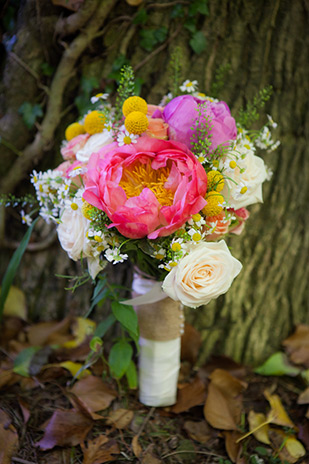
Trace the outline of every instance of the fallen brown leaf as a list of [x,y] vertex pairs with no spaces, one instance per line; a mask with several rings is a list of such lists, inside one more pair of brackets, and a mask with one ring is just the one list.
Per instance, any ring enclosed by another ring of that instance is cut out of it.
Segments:
[[42,346],[48,344],[57,344],[61,345],[67,341],[73,338],[70,332],[70,329],[73,319],[72,317],[68,317],[59,322],[42,322],[29,327],[28,332],[28,340],[31,346]]
[[191,364],[195,364],[202,342],[201,336],[199,331],[197,331],[194,327],[187,323],[185,323],[184,332],[183,336],[181,338],[181,359],[185,361],[189,361]]
[[208,390],[208,395],[204,407],[204,415],[206,420],[212,427],[217,428],[223,430],[236,430],[238,429],[236,421],[233,416],[230,407],[230,398],[226,398],[225,396],[216,385],[210,383]]
[[161,464],[162,462],[161,460],[155,457],[152,453],[152,449],[154,447],[150,447],[152,448],[150,449],[147,451],[146,452],[142,459],[142,464]]
[[186,421],[183,427],[191,438],[203,444],[207,443],[212,436],[212,432],[209,427],[205,421],[200,421],[196,422],[192,421]]
[[87,444],[81,443],[81,447],[83,452],[84,457],[83,464],[99,464],[104,463],[108,461],[113,461],[118,458],[114,456],[120,453],[119,447],[116,441],[108,439],[105,435],[101,435],[92,440],[88,440]]
[[237,378],[244,378],[247,373],[247,368],[228,357],[224,356],[212,356],[208,362],[203,366],[202,370],[206,372],[208,376],[216,369],[220,369],[229,372],[233,376]]
[[4,411],[0,409],[0,464],[11,464],[11,459],[14,453],[18,448],[18,436],[17,432],[15,428],[11,423],[11,419]]
[[283,345],[286,347],[287,351],[290,355],[291,361],[297,364],[303,364],[307,367],[309,367],[309,326],[301,324],[296,327],[296,331],[289,337],[283,341]]
[[[97,416],[96,412],[108,408],[117,395],[117,392],[105,385],[101,378],[93,376],[89,376],[76,382],[74,386],[69,390],[69,393],[73,393],[75,397],[75,401],[73,396],[74,406],[76,403],[76,399],[78,400],[78,404],[83,408],[95,419],[102,419],[102,416]],[[72,399],[71,395],[69,399]]]
[[269,435],[272,444],[281,460],[292,464],[296,463],[299,459],[305,455],[305,450],[301,443],[294,437],[280,430],[271,429]]
[[139,437],[140,436],[136,435],[133,437],[132,444],[132,449],[135,456],[139,458],[141,455],[143,450],[138,441]]
[[29,404],[23,399],[19,398],[18,401],[20,407],[23,415],[24,421],[24,423],[27,423],[30,417]]
[[270,444],[270,441],[268,436],[269,426],[270,425],[264,423],[267,422],[266,417],[263,413],[256,413],[252,410],[251,410],[248,415],[249,429],[250,431],[254,436],[257,440],[265,444]]
[[309,387],[307,387],[299,396],[297,402],[299,404],[309,404]]
[[225,441],[225,445],[226,451],[228,455],[232,462],[237,462],[240,457],[241,451],[242,451],[242,447],[241,443],[236,441],[242,436],[239,432],[235,431],[225,431],[224,433]]
[[106,421],[107,425],[112,425],[118,429],[123,429],[127,427],[131,422],[134,416],[134,412],[130,410],[120,408],[116,410],[111,412],[108,417]]
[[268,417],[271,423],[278,425],[290,427],[296,429],[295,425],[294,424],[289,417],[284,408],[281,401],[279,396],[275,394],[271,395],[266,389],[264,392],[265,399],[266,398],[270,404],[271,408],[270,412],[268,413]]
[[63,410],[58,409],[54,413],[51,418],[42,425],[41,428],[44,432],[44,437],[35,445],[43,450],[51,449],[55,446],[75,446],[83,442],[88,433],[91,429],[94,423],[91,419],[75,409]]
[[170,411],[177,414],[188,410],[193,407],[201,404],[205,401],[206,395],[206,389],[205,385],[197,375],[192,382],[186,385],[182,388],[178,390],[177,401],[175,405],[170,409]]

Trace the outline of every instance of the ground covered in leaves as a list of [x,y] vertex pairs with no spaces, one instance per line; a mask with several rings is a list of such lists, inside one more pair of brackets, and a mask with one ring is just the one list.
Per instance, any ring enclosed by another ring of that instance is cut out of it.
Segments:
[[282,351],[274,354],[257,372],[223,357],[214,357],[204,366],[194,368],[199,348],[199,333],[188,324],[182,341],[182,365],[179,379],[177,404],[168,408],[149,408],[138,402],[138,390],[129,390],[125,381],[117,382],[111,379],[104,361],[104,353],[100,345],[89,356],[92,322],[81,318],[69,317],[60,322],[47,322],[31,325],[17,317],[5,317],[1,326],[0,359],[0,464],[18,463],[25,464],[41,463],[56,464],[98,464],[107,462],[152,464],[195,463],[222,464],[309,463],[309,326],[298,326],[294,334],[284,341]]

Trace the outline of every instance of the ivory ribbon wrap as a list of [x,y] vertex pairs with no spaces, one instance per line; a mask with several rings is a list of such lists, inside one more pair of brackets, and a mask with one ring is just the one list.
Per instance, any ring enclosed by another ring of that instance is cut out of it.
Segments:
[[[146,279],[135,273],[132,286],[134,297],[131,301],[134,306],[138,316],[140,330],[139,381],[139,392],[140,400],[144,405],[157,407],[173,405],[176,401],[178,376],[180,365],[181,334],[183,333],[184,319],[182,305],[166,296],[161,289],[161,285],[150,279]],[[146,302],[148,295],[150,303]]]

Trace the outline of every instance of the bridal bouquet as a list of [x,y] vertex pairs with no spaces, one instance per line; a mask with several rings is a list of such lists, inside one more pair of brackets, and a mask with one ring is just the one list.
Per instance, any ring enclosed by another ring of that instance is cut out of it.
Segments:
[[147,103],[144,99],[134,95],[131,70],[127,68],[123,73],[115,105],[110,105],[107,94],[98,94],[90,100],[94,108],[67,128],[61,150],[64,161],[54,170],[33,173],[31,178],[40,204],[40,215],[47,221],[56,221],[60,244],[72,260],[87,260],[90,275],[94,279],[108,262],[116,264],[129,260],[134,263],[136,271],[132,287],[134,298],[126,303],[134,305],[138,314],[141,332],[140,343],[140,398],[146,405],[157,406],[172,404],[175,400],[179,361],[180,339],[184,327],[183,306],[196,308],[227,292],[243,265],[231,254],[224,238],[228,233],[240,234],[249,215],[247,206],[262,201],[262,183],[271,176],[261,157],[257,155],[259,149],[274,149],[279,145],[271,139],[270,128],[276,125],[269,116],[267,124],[258,131],[249,131],[234,120],[226,103],[199,92],[196,81],[184,81],[178,96],[166,95],[158,106]]

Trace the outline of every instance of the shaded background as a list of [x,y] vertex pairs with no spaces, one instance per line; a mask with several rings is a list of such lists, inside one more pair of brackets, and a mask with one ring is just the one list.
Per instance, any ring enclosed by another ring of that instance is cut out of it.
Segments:
[[[28,178],[32,169],[45,170],[62,162],[59,149],[66,127],[84,111],[90,96],[100,92],[114,92],[122,64],[129,63],[134,68],[140,93],[149,103],[158,104],[169,88],[169,63],[175,48],[180,46],[183,78],[198,80],[200,90],[226,101],[234,116],[262,87],[272,84],[274,92],[261,114],[260,125],[265,122],[267,112],[278,124],[276,135],[281,141],[280,149],[263,157],[275,174],[264,187],[264,204],[250,207],[251,216],[242,235],[229,240],[233,255],[243,263],[243,271],[228,293],[206,307],[188,311],[187,319],[199,329],[204,339],[201,362],[211,353],[224,353],[244,362],[257,363],[274,352],[296,324],[309,322],[308,307],[308,251],[309,247],[308,186],[308,70],[308,3],[302,0],[246,1],[143,1],[134,6],[123,0],[33,0],[5,1],[1,11],[2,42],[1,49],[0,120],[1,152],[0,175],[2,193],[14,193],[18,196],[32,191]],[[69,260],[57,242],[53,229],[41,222],[33,235],[30,249],[24,257],[15,284],[25,292],[29,314],[32,320],[58,318],[70,312],[85,314],[93,288],[90,284],[72,294],[64,290],[66,283],[54,274],[74,274],[79,271],[77,264]],[[1,259],[0,270],[3,275],[15,246],[26,230],[20,225],[18,210],[2,208],[0,224]],[[111,280],[130,285],[131,269],[123,264],[108,270]],[[108,309],[103,307],[95,313],[97,318],[104,317]]]

